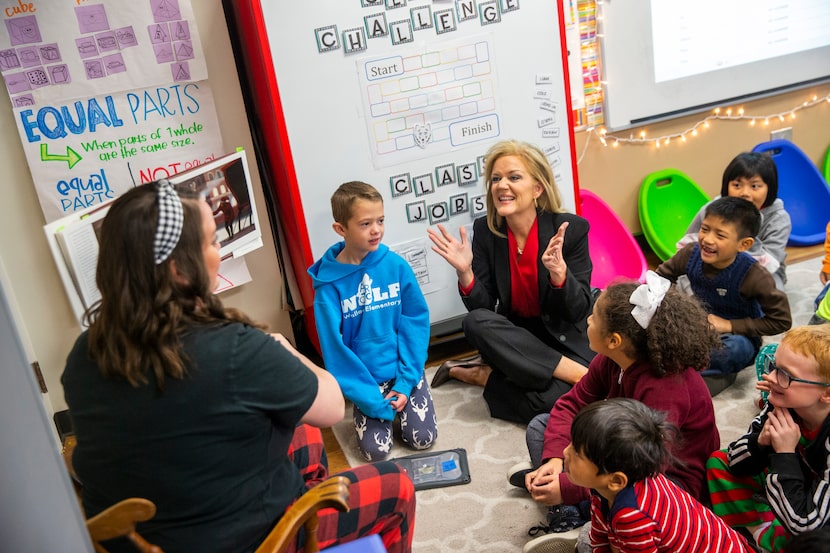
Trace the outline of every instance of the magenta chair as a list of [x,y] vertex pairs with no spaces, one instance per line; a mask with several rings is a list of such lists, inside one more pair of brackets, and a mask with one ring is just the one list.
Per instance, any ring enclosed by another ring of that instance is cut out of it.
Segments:
[[648,267],[644,254],[631,233],[616,214],[599,196],[587,190],[579,190],[580,213],[591,224],[588,235],[590,256],[593,264],[591,287],[603,289],[615,278],[624,277],[644,282]]

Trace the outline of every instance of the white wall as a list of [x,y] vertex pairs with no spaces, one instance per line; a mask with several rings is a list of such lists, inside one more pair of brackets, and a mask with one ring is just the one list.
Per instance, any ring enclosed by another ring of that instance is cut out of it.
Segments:
[[[30,359],[39,361],[49,392],[49,400],[56,411],[66,408],[60,380],[65,358],[80,330],[71,310],[42,229],[45,223],[22,147],[9,100],[2,94],[0,101],[0,158],[3,162],[0,190],[3,206],[0,222],[0,253],[7,275],[6,289],[19,315],[18,328]],[[245,257],[254,281],[220,296],[226,304],[239,308],[255,319],[268,324],[272,330],[293,336],[288,315],[283,309],[282,278],[270,229],[253,148],[221,0],[191,0],[203,45],[221,133],[228,152],[241,145],[249,154],[249,160],[263,235],[264,246]],[[0,374],[0,387],[7,377]]]

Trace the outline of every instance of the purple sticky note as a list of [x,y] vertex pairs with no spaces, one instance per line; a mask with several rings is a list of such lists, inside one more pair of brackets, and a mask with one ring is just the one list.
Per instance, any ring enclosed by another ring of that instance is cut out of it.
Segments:
[[92,57],[96,57],[99,55],[97,46],[93,36],[89,36],[75,39],[76,47],[81,58],[84,59]]
[[71,82],[71,78],[68,66],[64,64],[57,64],[59,65],[48,66],[47,70],[51,78],[52,84],[67,84]]
[[84,68],[86,75],[88,79],[92,79],[103,78],[106,74],[102,61],[99,59],[90,59],[84,61]]
[[172,44],[168,43],[162,44],[156,44],[152,46],[154,50],[157,63],[162,64],[171,62],[175,60],[173,51]]
[[171,64],[172,77],[174,81],[188,81],[191,79],[190,74],[189,67],[187,62],[179,62]]
[[9,34],[11,46],[15,46],[37,43],[42,41],[37,21],[35,16],[31,15],[4,20]]
[[102,57],[102,60],[107,73],[109,75],[126,71],[126,66],[123,59],[121,54],[119,53]]
[[31,90],[31,86],[25,73],[22,72],[5,75],[4,77],[9,94],[15,94]]
[[119,48],[114,31],[106,31],[108,32],[100,33],[95,35],[95,41],[98,46],[99,52],[103,53],[108,52],[117,51]]
[[194,58],[194,50],[191,41],[183,41],[179,42],[174,42],[173,47],[175,54],[177,61],[192,59]]
[[15,97],[12,100],[14,108],[21,108],[35,105],[34,97],[30,94],[23,94]]
[[50,82],[48,74],[43,67],[38,67],[29,69],[24,72],[29,82],[31,89],[35,89],[49,84]]
[[181,12],[179,7],[178,0],[150,0],[151,10],[153,14],[154,21],[159,22],[167,22],[181,19]]
[[31,67],[41,65],[41,61],[36,46],[28,46],[17,49],[17,55],[23,67]]
[[159,44],[171,41],[168,27],[166,23],[158,23],[147,26],[147,28],[151,44]]
[[131,25],[127,27],[123,27],[115,30],[115,34],[120,48],[123,49],[129,47],[135,46],[138,44],[136,35]]
[[109,29],[105,6],[100,5],[91,5],[76,7],[75,11],[78,22],[79,29],[81,33],[91,33],[104,31]]
[[181,20],[170,23],[170,31],[173,40],[190,40],[191,38],[188,21],[184,20]]
[[38,46],[39,53],[44,63],[54,63],[62,61],[60,50],[57,43],[50,43],[48,44],[43,44]]
[[14,49],[0,50],[0,71],[4,71],[12,69],[19,69],[22,65]]

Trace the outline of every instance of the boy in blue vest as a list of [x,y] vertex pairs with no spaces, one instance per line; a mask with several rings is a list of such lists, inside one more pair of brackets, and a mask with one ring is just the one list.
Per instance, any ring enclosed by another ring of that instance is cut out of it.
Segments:
[[787,295],[777,288],[771,274],[758,264],[756,260],[746,252],[752,245],[761,225],[761,216],[757,208],[749,201],[736,197],[723,197],[708,205],[695,243],[688,244],[656,269],[657,273],[675,282],[680,289],[696,296],[706,307],[710,324],[720,333],[723,347],[712,352],[709,368],[702,373],[713,396],[735,381],[738,371],[754,363],[763,336],[779,334],[791,328],[792,320]]
[[384,206],[381,194],[369,184],[353,181],[341,185],[331,197],[333,228],[344,240],[333,245],[309,269],[315,290],[314,309],[317,330],[326,369],[336,378],[346,398],[354,402],[353,415],[359,450],[368,461],[383,460],[391,449],[394,418],[400,414],[401,440],[412,449],[427,449],[433,445],[437,436],[436,416],[430,390],[423,377],[430,334],[430,324],[428,307],[412,269],[404,259],[381,243],[384,233]]

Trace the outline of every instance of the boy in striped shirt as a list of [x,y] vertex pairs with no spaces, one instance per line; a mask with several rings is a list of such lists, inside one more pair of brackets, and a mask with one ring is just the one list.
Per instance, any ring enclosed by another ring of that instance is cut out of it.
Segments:
[[636,400],[625,398],[615,398],[593,403],[582,409],[574,419],[571,430],[571,443],[564,451],[565,470],[573,483],[592,489],[590,541],[595,553],[613,552],[690,553],[749,553],[753,551],[744,538],[662,473],[671,456],[667,442],[677,437],[677,428],[665,421],[665,416]]

